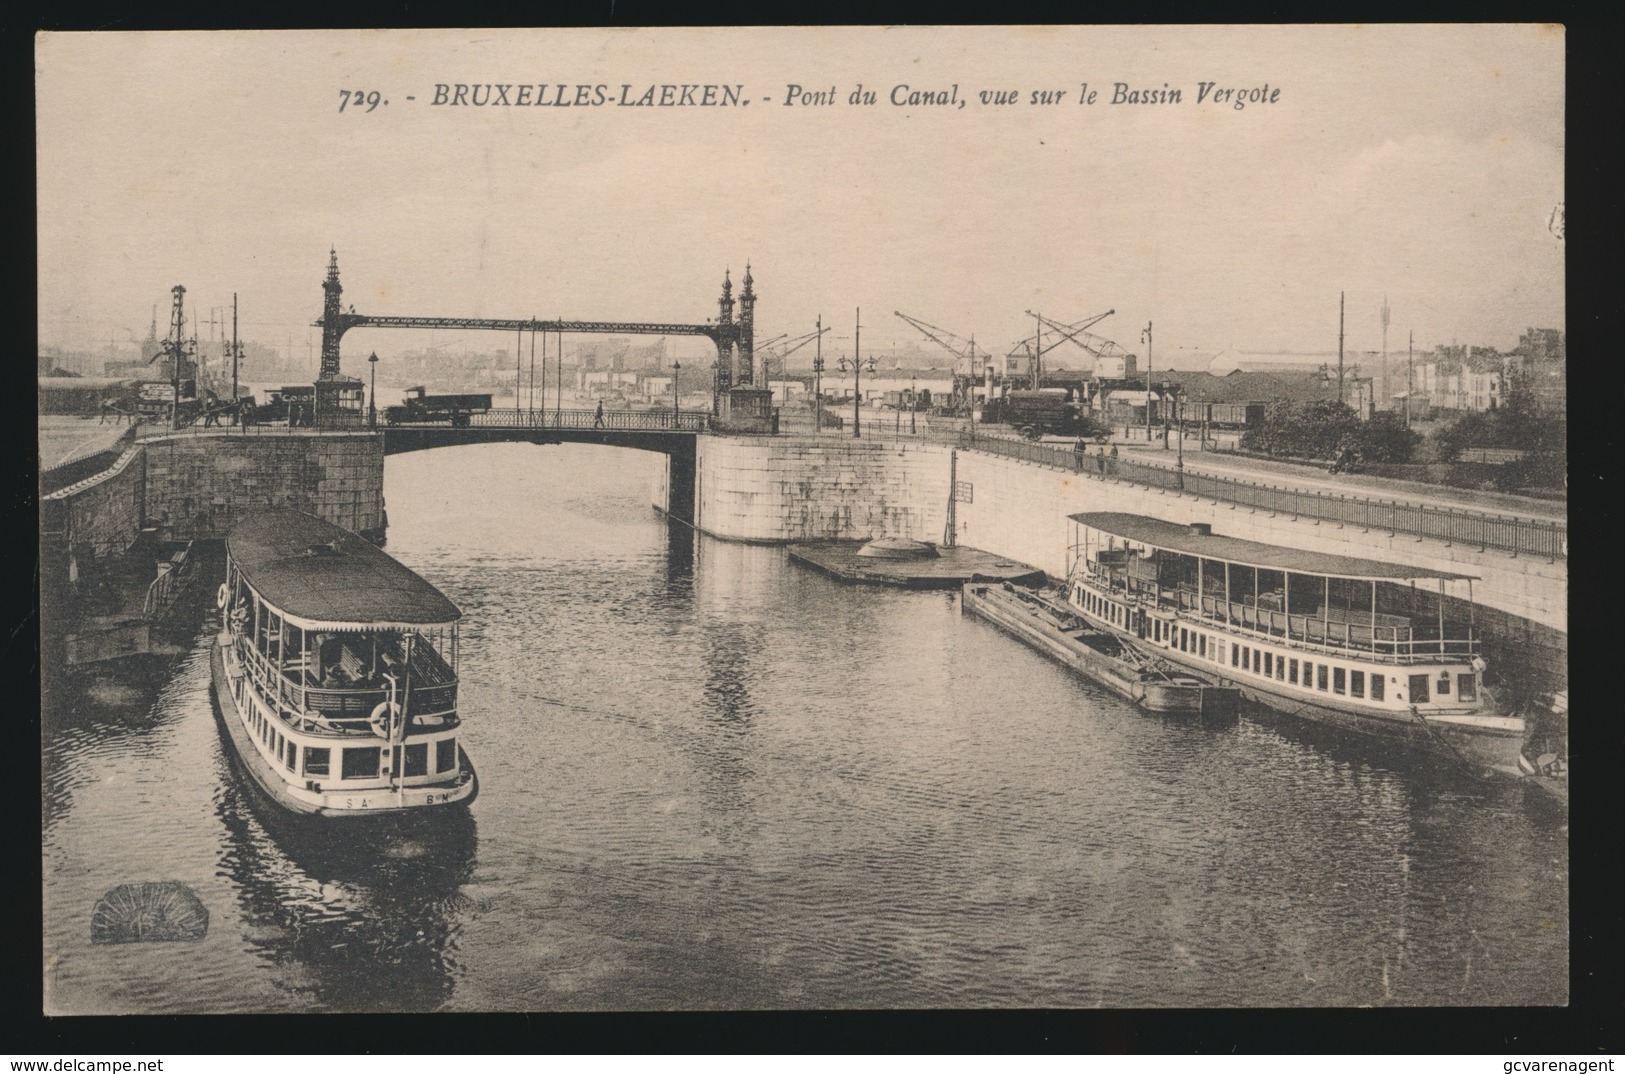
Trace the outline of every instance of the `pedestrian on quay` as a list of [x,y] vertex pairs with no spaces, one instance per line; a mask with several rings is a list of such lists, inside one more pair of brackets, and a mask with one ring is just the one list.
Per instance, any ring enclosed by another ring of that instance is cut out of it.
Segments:
[[1109,471],[1114,477],[1118,471],[1118,460],[1119,452],[1117,444],[1113,444],[1110,451],[1110,456]]
[[1073,448],[1075,460],[1075,471],[1081,473],[1084,468],[1084,460],[1087,450],[1087,446],[1083,437],[1079,435]]
[[596,408],[594,423],[594,428],[604,428],[604,410],[602,400],[598,400]]
[[1104,444],[1097,447],[1096,463],[1099,476],[1104,477],[1106,472],[1107,460]]

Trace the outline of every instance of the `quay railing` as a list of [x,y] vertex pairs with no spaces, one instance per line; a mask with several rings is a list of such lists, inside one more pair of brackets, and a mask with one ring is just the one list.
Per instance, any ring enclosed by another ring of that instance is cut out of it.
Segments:
[[[625,431],[703,431],[708,427],[710,411],[693,411],[675,412],[671,409],[631,410],[606,410],[600,413],[595,409],[523,409],[505,408],[468,415],[468,426],[476,428],[517,428]],[[411,424],[446,425],[444,421],[429,423],[406,423]]]
[[1568,555],[1567,522],[1523,518],[1420,503],[1376,499],[1262,484],[1232,477],[1195,473],[1124,458],[1111,458],[1028,441],[976,435],[968,429],[958,437],[958,447],[1022,460],[1096,478],[1170,490],[1274,513],[1381,531],[1391,536],[1402,534],[1474,547],[1542,557],[1553,562]]

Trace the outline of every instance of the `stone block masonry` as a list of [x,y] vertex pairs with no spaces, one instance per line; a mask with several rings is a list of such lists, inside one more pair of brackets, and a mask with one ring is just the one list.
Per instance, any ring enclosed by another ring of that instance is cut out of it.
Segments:
[[141,441],[146,451],[146,515],[161,524],[164,537],[179,540],[224,537],[236,518],[259,507],[294,507],[356,532],[379,530],[383,519],[382,488],[384,460],[383,437],[373,433],[292,430],[225,431],[182,433]]
[[[1132,512],[1179,523],[1206,522],[1219,534],[1296,548],[1384,560],[1475,576],[1476,621],[1492,662],[1550,687],[1567,682],[1567,563],[1427,539],[1301,518],[1110,480],[972,450],[958,450],[954,474],[964,493],[956,505],[957,543],[1038,567],[1055,578],[1063,577],[1068,566],[1069,514],[1091,510]],[[697,465],[697,527],[710,535],[732,540],[769,542],[897,536],[941,542],[946,518],[951,448],[943,444],[808,436],[761,438],[700,436]],[[655,475],[653,495],[664,496],[663,475]]]
[[777,543],[807,540],[849,539],[862,540],[883,536],[942,541],[946,517],[950,448],[945,445],[811,436],[762,438],[709,436],[699,438],[696,474],[696,526],[709,535],[734,540]]

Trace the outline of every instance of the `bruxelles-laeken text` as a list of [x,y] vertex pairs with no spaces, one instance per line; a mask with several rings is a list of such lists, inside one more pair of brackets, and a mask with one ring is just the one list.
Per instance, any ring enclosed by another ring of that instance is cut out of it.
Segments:
[[744,103],[744,86],[724,84],[650,84],[643,86],[622,83],[617,90],[606,84],[437,84],[431,102],[433,106],[514,107],[734,107]]

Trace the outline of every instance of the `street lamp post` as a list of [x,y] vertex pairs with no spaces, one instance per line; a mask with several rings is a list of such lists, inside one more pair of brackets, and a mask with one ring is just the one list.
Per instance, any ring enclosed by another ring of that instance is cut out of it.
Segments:
[[911,376],[910,404],[911,420],[911,435],[915,435],[917,431],[916,426],[917,404],[917,377]]
[[821,355],[822,327],[820,313],[815,326],[817,331],[816,344],[816,352],[813,367],[815,375],[815,435],[822,434],[822,407],[821,376],[824,369],[824,362]]
[[1161,403],[1163,411],[1163,447],[1166,451],[1169,446],[1170,423],[1169,402],[1173,387],[1171,383],[1165,380],[1162,384],[1162,390]]
[[679,382],[681,365],[679,360],[672,363],[673,375],[673,429],[680,428]]
[[861,394],[861,372],[866,369],[873,374],[876,368],[873,357],[866,360],[861,358],[860,340],[861,336],[861,312],[859,308],[856,320],[854,342],[854,357],[849,360],[842,356],[838,363],[838,368],[843,372],[847,372],[849,361],[854,377],[854,403],[853,434],[854,438],[861,438],[860,422]]
[[375,428],[377,415],[376,406],[376,368],[379,358],[374,351],[369,355],[368,362],[371,369],[371,383],[369,407],[369,426]]
[[1146,391],[1146,410],[1145,423],[1146,439],[1149,444],[1152,438],[1152,432],[1150,402],[1152,368],[1154,361],[1153,338],[1153,323],[1149,320],[1146,327],[1142,332],[1142,341],[1147,345]]
[[1183,425],[1182,389],[1177,393],[1176,400],[1179,411],[1177,419],[1178,429],[1176,464],[1176,485],[1182,491],[1184,486],[1183,445],[1184,440]]

